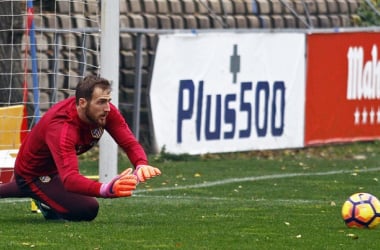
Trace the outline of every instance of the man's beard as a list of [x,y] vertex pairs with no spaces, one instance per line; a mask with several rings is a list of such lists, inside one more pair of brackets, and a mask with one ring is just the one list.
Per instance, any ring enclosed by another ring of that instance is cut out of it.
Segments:
[[95,118],[95,117],[90,114],[89,109],[90,108],[86,107],[85,112],[86,118],[91,122],[95,124],[100,126],[105,127],[106,123],[105,119],[103,123],[99,122],[99,120]]

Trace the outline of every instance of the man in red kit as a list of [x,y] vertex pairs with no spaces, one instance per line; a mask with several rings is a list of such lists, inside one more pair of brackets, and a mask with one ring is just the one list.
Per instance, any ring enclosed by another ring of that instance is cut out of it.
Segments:
[[[136,140],[122,116],[115,106],[111,104],[111,86],[108,80],[100,77],[88,76],[78,83],[76,88],[75,97],[71,97],[58,103],[48,110],[23,141],[15,162],[15,181],[0,185],[0,198],[21,197],[30,197],[37,201],[38,206],[46,219],[61,219],[75,221],[91,221],[97,216],[99,205],[95,197],[110,198],[131,196],[138,182],[143,182],[150,178],[161,174],[159,169],[148,165],[147,157],[142,147]],[[130,168],[114,178],[108,183],[101,183],[97,181],[91,180],[80,174],[77,155],[86,152],[98,142],[104,130],[107,130],[120,147],[124,150],[135,169]]]

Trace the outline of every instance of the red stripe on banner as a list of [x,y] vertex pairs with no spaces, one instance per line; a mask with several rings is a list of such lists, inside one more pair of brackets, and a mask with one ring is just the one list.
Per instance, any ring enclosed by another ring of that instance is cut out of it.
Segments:
[[27,30],[29,35],[29,30],[31,29],[34,17],[34,12],[33,8],[29,8],[31,7],[27,8]]
[[0,168],[0,183],[6,183],[11,182],[14,178],[14,173],[13,168]]
[[[27,83],[26,79],[24,79],[23,90],[23,116],[21,125],[20,140],[21,144],[26,136],[27,136],[28,132],[28,122],[27,103],[27,98],[28,92],[27,87]],[[26,78],[25,76],[24,78]]]
[[[24,56],[24,71],[23,92],[23,102],[24,106],[23,113],[23,117],[21,127],[21,128],[20,138],[21,144],[26,136],[27,136],[28,132],[28,116],[27,109],[28,95],[27,66],[27,60],[29,52],[29,45],[28,40],[30,39],[26,39],[26,42]],[[25,35],[29,37],[30,30],[33,22],[34,16],[34,12],[33,8],[28,7],[27,10]]]

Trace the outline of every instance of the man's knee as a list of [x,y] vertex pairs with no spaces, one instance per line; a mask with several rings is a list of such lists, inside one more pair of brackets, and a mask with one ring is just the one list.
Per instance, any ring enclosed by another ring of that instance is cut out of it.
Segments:
[[91,221],[95,219],[98,213],[99,209],[99,204],[95,198],[91,199],[89,199],[86,203],[86,205],[83,205],[72,210],[67,213],[61,215],[63,219],[69,220],[72,221]]

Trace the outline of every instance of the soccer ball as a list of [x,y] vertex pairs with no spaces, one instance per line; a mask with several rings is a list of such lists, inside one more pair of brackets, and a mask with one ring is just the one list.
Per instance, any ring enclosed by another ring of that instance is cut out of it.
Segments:
[[374,196],[368,193],[355,193],[348,198],[344,203],[341,211],[343,219],[348,228],[374,228],[380,224],[380,201]]

